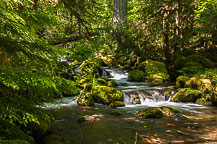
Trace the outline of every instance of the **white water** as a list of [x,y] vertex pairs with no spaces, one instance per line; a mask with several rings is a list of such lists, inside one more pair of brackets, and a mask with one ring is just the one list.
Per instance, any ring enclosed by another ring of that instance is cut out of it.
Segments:
[[[172,96],[176,93],[172,90],[171,95],[168,100],[166,100],[163,92],[164,90],[169,88],[170,87],[165,87],[159,86],[151,87],[149,83],[143,82],[131,82],[127,81],[127,77],[128,73],[125,71],[121,71],[121,69],[114,69],[105,68],[106,72],[103,74],[109,73],[109,74],[114,77],[110,79],[115,79],[118,85],[116,88],[122,90],[124,99],[125,107],[121,107],[118,109],[122,109],[125,110],[130,113],[137,113],[139,109],[146,107],[152,107],[169,106],[182,110],[190,112],[198,113],[197,109],[202,109],[209,108],[209,109],[212,107],[208,107],[196,104],[188,103],[182,103],[170,102]],[[60,107],[67,107],[76,106],[77,104],[77,97],[64,97],[66,98],[61,98],[56,100],[56,104],[46,103],[45,103],[43,107],[48,108],[54,109]]]
[[[112,79],[116,80],[116,81],[118,85],[116,88],[122,90],[124,99],[125,107],[121,107],[120,109],[125,109],[130,112],[136,113],[139,109],[146,107],[153,107],[168,106],[176,108],[182,110],[190,112],[198,113],[197,109],[204,109],[208,107],[191,103],[182,103],[170,102],[170,101],[172,97],[175,93],[175,91],[171,91],[171,96],[166,100],[162,90],[167,89],[171,87],[156,86],[152,87],[151,88],[150,83],[142,82],[131,82],[127,81],[128,74],[127,72],[120,69],[117,69],[105,67],[104,70],[112,76],[111,80]],[[135,95],[139,98],[140,102],[139,104],[133,103],[132,100],[133,98],[129,95]],[[151,93],[151,97],[147,97],[147,91]],[[127,94],[129,93],[135,93],[133,94]],[[143,92],[143,90],[147,90],[146,91]],[[159,92],[162,91],[162,93]]]

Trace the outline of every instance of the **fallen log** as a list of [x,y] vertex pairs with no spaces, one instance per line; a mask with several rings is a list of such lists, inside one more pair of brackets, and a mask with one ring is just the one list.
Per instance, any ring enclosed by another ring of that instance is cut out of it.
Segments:
[[50,38],[49,41],[50,44],[55,45],[61,44],[65,43],[79,40],[90,37],[95,36],[100,34],[97,32],[90,32],[87,34],[74,34],[67,37],[58,37]]

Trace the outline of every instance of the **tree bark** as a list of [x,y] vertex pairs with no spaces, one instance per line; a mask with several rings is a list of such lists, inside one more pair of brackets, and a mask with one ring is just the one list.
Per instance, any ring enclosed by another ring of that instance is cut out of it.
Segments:
[[127,17],[127,0],[113,0],[113,22],[114,24],[117,23],[123,24],[126,23]]

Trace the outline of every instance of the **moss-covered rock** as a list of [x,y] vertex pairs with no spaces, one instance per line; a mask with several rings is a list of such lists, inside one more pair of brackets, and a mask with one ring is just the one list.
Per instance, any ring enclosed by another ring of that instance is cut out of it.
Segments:
[[113,102],[116,101],[123,101],[123,95],[121,91],[116,89],[112,87],[104,86],[96,86],[92,89],[93,93],[94,99],[95,102],[104,104],[108,105]]
[[98,59],[100,58],[96,59],[92,59],[86,60],[79,66],[81,67],[79,67],[83,74],[91,74],[98,73],[98,72],[100,69],[100,67],[103,63],[102,59]]
[[190,79],[186,81],[185,86],[187,88],[195,89],[201,91],[203,95],[204,98],[206,99],[210,99],[210,95],[212,91],[212,84],[210,80],[209,79],[205,79],[198,77],[194,77],[190,78]]
[[161,107],[149,107],[144,109],[140,111],[139,111],[138,115],[143,118],[156,118],[169,117],[173,117],[180,113],[180,111],[174,108],[170,107],[163,106]]
[[122,107],[126,105],[121,101],[115,101],[109,104],[110,109],[111,108]]
[[106,86],[113,87],[117,86],[117,82],[116,84],[115,80],[109,80],[108,83],[108,85]]
[[201,98],[197,99],[195,103],[201,105],[205,105],[206,106],[210,105],[210,102],[206,101],[204,98]]
[[176,86],[179,88],[184,88],[185,86],[186,81],[189,80],[189,77],[185,76],[180,76],[176,78]]
[[146,77],[147,81],[151,82],[153,85],[159,85],[164,84],[164,83],[167,79],[168,81],[169,75],[165,73],[155,73],[157,74],[152,74]]
[[99,85],[103,85],[107,86],[108,84],[108,83],[104,78],[100,77],[98,78],[97,79],[97,84]]
[[78,95],[77,103],[78,105],[87,106],[93,106],[96,104],[94,102],[92,93],[88,92],[82,92],[84,93],[80,93],[79,97]]
[[138,65],[137,69],[144,72],[146,77],[146,80],[153,83],[154,84],[162,84],[169,79],[169,76],[167,71],[166,66],[163,62],[155,61],[148,59],[150,60],[147,60],[143,62]]
[[180,89],[179,89],[177,93],[172,97],[171,101],[174,102],[191,102],[195,103],[197,99],[202,97],[202,93],[200,91],[188,88],[182,88]]
[[143,62],[138,65],[137,69],[142,71],[145,72],[146,76],[147,75],[158,73],[167,73],[166,65],[162,62],[156,61],[154,61],[149,59]]
[[145,73],[143,71],[137,70],[133,70],[129,72],[128,77],[128,81],[143,82],[145,79]]
[[160,118],[164,117],[163,112],[159,107],[149,107],[144,109],[140,111],[139,111],[138,115],[143,118]]
[[165,106],[163,106],[159,108],[163,111],[164,118],[165,117],[172,117],[177,116],[175,115],[181,113],[182,112],[174,108]]
[[18,144],[22,142],[27,144],[33,144],[35,143],[33,138],[24,133],[20,128],[13,124],[12,124],[7,121],[0,119],[0,134],[1,140],[0,138],[0,143],[4,143],[15,144],[16,141]]
[[213,89],[213,91],[211,95],[211,102],[213,105],[217,106],[217,84],[216,84]]

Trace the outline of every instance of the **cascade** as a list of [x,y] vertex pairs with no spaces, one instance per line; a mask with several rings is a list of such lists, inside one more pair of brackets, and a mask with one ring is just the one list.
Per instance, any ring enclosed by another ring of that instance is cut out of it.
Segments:
[[166,100],[164,93],[165,90],[169,88],[160,86],[152,87],[151,87],[149,83],[145,82],[131,82],[127,81],[128,74],[127,71],[123,70],[119,68],[116,68],[102,67],[104,77],[109,77],[112,79],[116,80],[116,81],[118,85],[116,88],[122,90],[123,94],[124,100],[125,105],[147,105],[148,103],[152,103],[152,104],[160,102],[165,102]]

